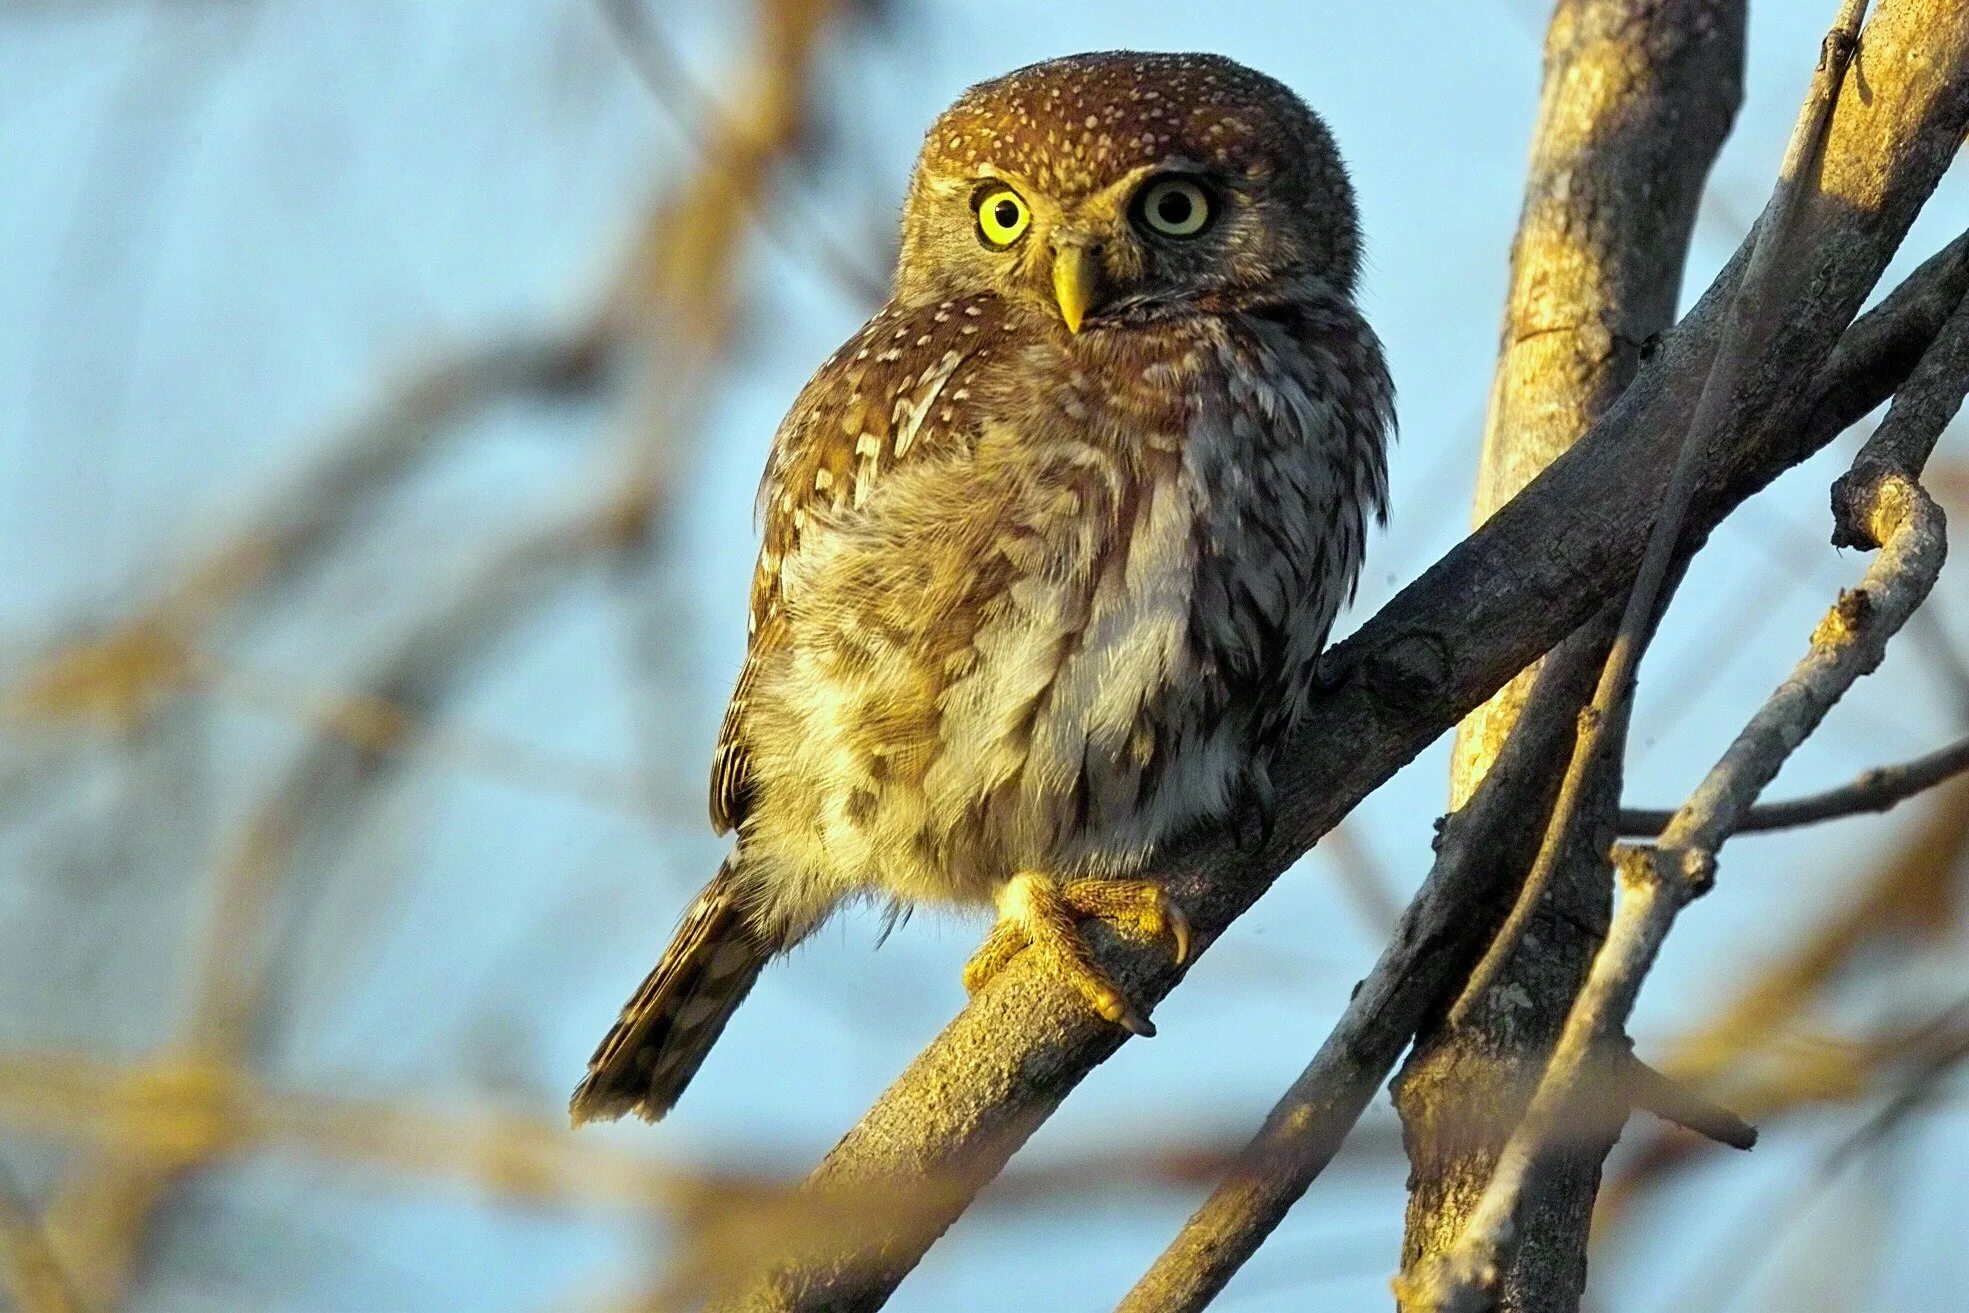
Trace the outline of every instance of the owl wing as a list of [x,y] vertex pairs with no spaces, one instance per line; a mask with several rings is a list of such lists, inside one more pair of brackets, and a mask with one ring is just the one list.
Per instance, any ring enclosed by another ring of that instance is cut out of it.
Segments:
[[757,500],[764,538],[751,589],[748,650],[717,738],[710,789],[710,816],[719,835],[742,823],[749,809],[752,776],[745,714],[761,667],[789,638],[784,608],[787,566],[817,523],[856,513],[886,472],[925,454],[947,452],[964,437],[957,410],[966,369],[989,343],[980,327],[989,318],[981,302],[960,300],[919,307],[887,306],[831,357],[807,384],[775,435]]

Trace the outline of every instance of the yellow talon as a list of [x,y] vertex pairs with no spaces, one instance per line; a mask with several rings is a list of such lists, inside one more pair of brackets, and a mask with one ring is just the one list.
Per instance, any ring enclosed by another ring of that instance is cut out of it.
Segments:
[[1069,982],[1101,1017],[1143,1037],[1153,1036],[1156,1029],[1095,960],[1076,922],[1095,917],[1137,937],[1172,940],[1174,960],[1179,966],[1190,960],[1191,934],[1188,920],[1158,885],[1144,881],[1085,878],[1060,882],[1032,873],[1022,873],[1007,883],[1000,895],[1001,919],[964,968],[966,990],[975,993],[1026,947],[1037,947],[1054,960]]

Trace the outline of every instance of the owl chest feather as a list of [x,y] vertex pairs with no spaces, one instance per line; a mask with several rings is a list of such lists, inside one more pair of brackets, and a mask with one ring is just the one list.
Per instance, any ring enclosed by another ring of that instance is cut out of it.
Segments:
[[812,514],[797,548],[782,559],[775,622],[785,633],[749,697],[745,725],[757,795],[742,841],[758,860],[812,890],[874,890],[908,901],[982,901],[1018,870],[1126,872],[1181,829],[1231,811],[1263,739],[1302,699],[1327,628],[1358,567],[1365,514],[1380,501],[1380,397],[1347,397],[1345,382],[1325,381],[1318,353],[1284,330],[1207,321],[1076,343],[999,341],[984,367],[945,367],[936,403],[961,390],[961,406],[911,435],[929,448],[883,472],[858,496]]

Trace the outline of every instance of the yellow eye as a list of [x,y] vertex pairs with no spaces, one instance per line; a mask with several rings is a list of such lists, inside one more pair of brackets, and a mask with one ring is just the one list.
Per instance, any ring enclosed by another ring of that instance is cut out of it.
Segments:
[[1165,178],[1150,183],[1141,194],[1139,205],[1140,220],[1152,231],[1170,237],[1184,238],[1194,236],[1204,229],[1211,217],[1211,203],[1208,194],[1197,183],[1186,178]]
[[996,187],[985,192],[976,203],[979,231],[990,245],[1001,248],[1009,246],[1020,238],[1028,228],[1031,218],[1029,207],[1015,191],[1005,187]]

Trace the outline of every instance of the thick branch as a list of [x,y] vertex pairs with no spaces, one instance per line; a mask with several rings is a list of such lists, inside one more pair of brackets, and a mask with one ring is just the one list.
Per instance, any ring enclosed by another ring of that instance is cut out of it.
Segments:
[[[1588,436],[1334,653],[1341,685],[1311,709],[1278,763],[1280,814],[1270,841],[1255,853],[1214,832],[1173,848],[1158,870],[1206,946],[1319,836],[1415,753],[1599,609],[1632,579],[1648,526],[1632,509],[1654,503],[1681,440],[1742,263],[1740,257],[1646,364],[1635,382]],[[1808,295],[1781,327],[1730,413],[1696,489],[1681,546],[1686,553],[1739,502],[1889,396],[1963,295],[1969,238],[1955,242],[1832,349],[1960,144],[1969,109],[1969,2],[1887,4],[1863,98],[1849,91],[1832,125],[1823,193],[1811,202]],[[1084,1010],[1074,995],[1031,962],[1015,961],[923,1052],[816,1172],[817,1184],[965,1171],[981,1185],[1090,1069],[1117,1049],[1123,1036]],[[873,1236],[865,1246],[781,1269],[740,1300],[746,1307],[876,1308],[920,1257],[929,1238],[894,1244]],[[1132,998],[1158,1000],[1181,974],[1154,950],[1104,939],[1100,956]],[[938,1232],[963,1209],[963,1197],[940,1203],[927,1233]]]
[[[1742,0],[1568,0],[1556,5],[1547,40],[1547,74],[1525,212],[1513,254],[1513,284],[1479,481],[1477,514],[1494,512],[1500,496],[1582,438],[1633,378],[1642,343],[1671,327],[1699,196],[1740,100],[1746,19]],[[1465,986],[1461,1025],[1440,1020],[1424,1029],[1393,1087],[1411,1167],[1402,1263],[1445,1250],[1474,1205],[1564,1023],[1607,919],[1613,878],[1605,854],[1620,789],[1624,716],[1605,727],[1611,741],[1591,775],[1582,825],[1529,885],[1539,831],[1523,818],[1551,814],[1553,799],[1505,819],[1509,852],[1489,872],[1491,885],[1520,890],[1490,958],[1489,980]],[[1499,1283],[1500,1307],[1514,1313],[1572,1310],[1584,1281],[1587,1243],[1605,1141],[1584,1143],[1542,1178],[1532,1241],[1516,1249]],[[1573,719],[1592,696],[1590,687],[1549,705],[1519,677],[1459,726],[1451,774],[1452,803],[1464,797],[1524,715]],[[1514,930],[1535,915],[1541,920],[1537,952],[1508,953]],[[1612,605],[1596,627],[1598,663],[1603,668],[1619,616]],[[1569,340],[1592,369],[1552,358],[1551,342]],[[1524,334],[1554,318],[1584,326],[1571,334]],[[1540,763],[1553,782],[1578,743]]]
[[[1512,247],[1512,276],[1478,472],[1474,517],[1481,524],[1588,431],[1634,378],[1647,343],[1672,326],[1691,232],[1705,181],[1741,101],[1745,8],[1735,0],[1564,0],[1556,6],[1546,36],[1544,83],[1518,231]],[[1452,771],[1452,807],[1462,805],[1495,759],[1531,687],[1529,670],[1459,725]]]
[[1842,11],[1822,49],[1820,62],[1790,141],[1775,190],[1751,239],[1748,263],[1724,322],[1721,342],[1706,374],[1690,427],[1675,460],[1614,643],[1582,724],[1550,821],[1519,902],[1452,1012],[1451,1023],[1459,1025],[1501,972],[1544,891],[1574,848],[1587,796],[1600,781],[1603,763],[1613,761],[1625,736],[1638,667],[1669,593],[1682,527],[1701,472],[1739,395],[1741,377],[1754,365],[1763,343],[1805,287],[1794,255],[1809,197],[1816,189],[1834,106],[1856,45],[1867,0],[1842,0]]

